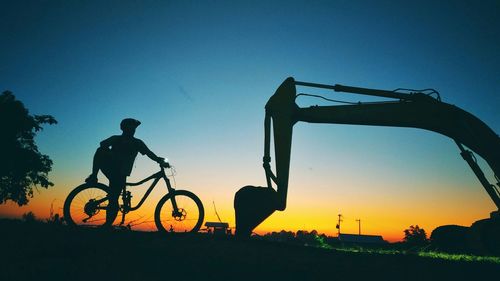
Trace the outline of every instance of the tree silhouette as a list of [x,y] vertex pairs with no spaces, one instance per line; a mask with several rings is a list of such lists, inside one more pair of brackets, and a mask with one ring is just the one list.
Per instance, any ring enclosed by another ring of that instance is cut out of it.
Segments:
[[38,131],[42,130],[42,124],[56,124],[57,122],[51,115],[30,115],[28,111],[20,101],[16,100],[15,96],[9,91],[4,91],[0,96],[0,128],[1,132],[0,145],[0,153],[1,157],[0,166],[0,204],[4,204],[7,200],[11,200],[20,206],[29,203],[29,198],[33,198],[33,187],[40,186],[46,189],[54,184],[48,180],[48,174],[51,170],[52,162],[48,156],[40,153],[34,139]]
[[419,227],[418,225],[414,226],[412,224],[409,228],[404,230],[405,235],[404,239],[403,239],[406,244],[413,246],[420,246],[424,245],[428,242],[427,235],[424,229]]

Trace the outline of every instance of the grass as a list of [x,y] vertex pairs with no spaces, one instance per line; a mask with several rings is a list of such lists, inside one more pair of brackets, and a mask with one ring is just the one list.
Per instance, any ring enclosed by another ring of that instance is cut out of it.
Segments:
[[336,246],[333,246],[325,241],[323,237],[319,236],[316,236],[315,239],[317,243],[315,247],[326,249],[334,250],[342,252],[355,253],[366,253],[370,254],[393,255],[415,255],[420,257],[438,259],[450,261],[479,262],[485,262],[497,264],[500,264],[500,257],[490,256],[480,256],[468,254],[454,254],[442,252],[425,250],[425,248],[420,250],[404,250],[381,248],[368,248],[360,246],[344,246],[340,245]]
[[343,252],[360,253],[380,254],[385,255],[415,255],[420,257],[438,259],[452,261],[479,262],[487,262],[491,263],[500,264],[500,257],[488,256],[479,256],[467,254],[453,254],[441,252],[433,251],[416,251],[418,252],[401,250],[391,249],[377,249],[358,247],[336,247],[330,246],[330,249],[332,249]]
[[498,264],[500,264],[500,257],[488,256],[479,256],[464,254],[452,254],[440,252],[431,251],[425,252],[427,251],[417,252],[417,256],[426,257],[440,259],[456,261],[479,262],[488,262]]

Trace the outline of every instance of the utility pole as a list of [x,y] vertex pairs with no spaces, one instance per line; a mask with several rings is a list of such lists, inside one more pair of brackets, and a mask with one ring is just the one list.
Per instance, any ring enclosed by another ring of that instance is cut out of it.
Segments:
[[356,220],[358,223],[358,235],[361,235],[361,220],[360,219],[356,219]]
[[336,226],[336,227],[338,230],[338,236],[340,236],[341,226],[341,222],[343,221],[342,218],[342,214],[338,214],[338,222]]

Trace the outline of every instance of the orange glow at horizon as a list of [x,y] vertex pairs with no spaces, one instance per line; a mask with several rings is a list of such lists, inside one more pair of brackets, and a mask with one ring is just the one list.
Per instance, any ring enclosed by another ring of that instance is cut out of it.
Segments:
[[[484,204],[485,199],[483,195],[476,192],[470,192],[469,197],[459,196],[450,202],[446,202],[447,195],[442,198],[435,194],[436,198],[426,198],[428,201],[420,200],[415,204],[415,198],[395,201],[388,196],[384,198],[371,195],[363,200],[373,201],[370,206],[361,200],[356,203],[348,196],[344,195],[343,201],[333,196],[315,194],[308,198],[293,188],[289,195],[288,205],[286,210],[282,212],[275,212],[253,231],[261,235],[271,232],[304,230],[309,231],[315,230],[330,236],[338,236],[336,227],[339,212],[343,215],[341,225],[341,233],[358,234],[358,224],[357,219],[361,219],[361,234],[372,235],[382,235],[384,239],[390,242],[402,241],[403,235],[403,230],[416,224],[425,229],[429,237],[434,228],[440,225],[453,224],[469,226],[477,219],[488,217],[493,205]],[[77,181],[68,181],[37,193],[27,206],[19,207],[12,203],[0,205],[0,215],[4,217],[19,218],[24,213],[31,211],[40,219],[49,218],[51,205],[53,209],[53,213],[62,215],[62,208],[65,197],[70,190],[67,186],[76,186]],[[159,199],[166,193],[160,183],[141,208],[137,211],[129,213],[125,224],[130,223],[135,230],[148,231],[157,231],[154,222],[154,210]],[[235,225],[232,201],[232,194],[223,195],[224,201],[216,202],[217,211],[223,221],[228,222],[233,229]],[[209,189],[205,190],[191,190],[203,200],[205,211],[205,221],[218,221],[213,207]],[[149,185],[131,189],[133,193],[133,205],[137,204]],[[469,205],[467,214],[462,212],[460,217],[455,214],[461,205]],[[470,202],[478,202],[477,206],[472,207]]]

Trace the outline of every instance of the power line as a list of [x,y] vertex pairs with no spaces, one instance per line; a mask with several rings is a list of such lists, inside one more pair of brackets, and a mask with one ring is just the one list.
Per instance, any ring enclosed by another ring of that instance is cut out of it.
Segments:
[[215,212],[215,213],[219,221],[219,222],[223,223],[222,222],[216,209],[215,203],[213,200],[213,204]]
[[361,219],[356,219],[356,220],[358,223],[358,235],[361,235]]
[[343,217],[342,214],[338,214],[338,221],[336,227],[338,231],[338,236],[340,236],[341,230],[341,222],[343,221],[342,218]]

